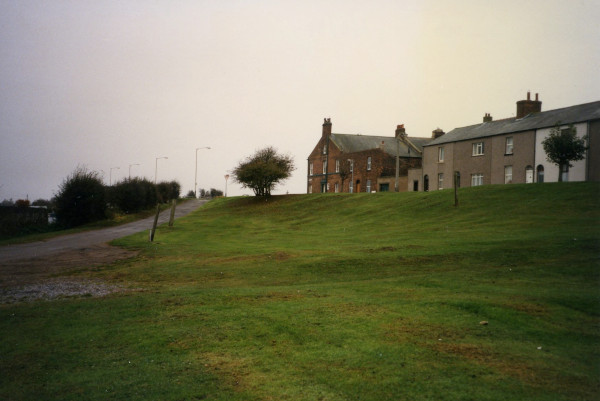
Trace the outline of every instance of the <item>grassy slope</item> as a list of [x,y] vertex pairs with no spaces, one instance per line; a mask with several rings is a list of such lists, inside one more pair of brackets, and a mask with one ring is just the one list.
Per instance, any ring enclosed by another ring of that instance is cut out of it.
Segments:
[[174,229],[162,228],[151,245],[145,232],[119,241],[121,245],[142,248],[141,257],[91,272],[81,271],[76,276],[107,279],[144,290],[100,299],[72,299],[0,307],[0,399],[55,399],[368,400],[521,400],[594,400],[600,388],[599,194],[597,183],[495,186],[461,189],[461,206],[454,209],[452,191],[424,193],[337,194],[275,197],[266,202],[252,198],[220,199],[178,222]]

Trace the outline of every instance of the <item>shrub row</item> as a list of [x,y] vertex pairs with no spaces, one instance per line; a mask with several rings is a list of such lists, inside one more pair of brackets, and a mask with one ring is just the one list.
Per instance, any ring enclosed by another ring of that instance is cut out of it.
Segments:
[[155,206],[157,202],[166,203],[173,199],[178,199],[180,194],[180,184],[174,181],[155,184],[144,178],[126,179],[110,187],[105,186],[98,172],[89,171],[84,167],[78,167],[71,175],[67,177],[59,187],[59,191],[53,200],[55,205],[57,223],[62,226],[71,227],[99,220],[106,219],[109,209],[126,213],[135,213]]

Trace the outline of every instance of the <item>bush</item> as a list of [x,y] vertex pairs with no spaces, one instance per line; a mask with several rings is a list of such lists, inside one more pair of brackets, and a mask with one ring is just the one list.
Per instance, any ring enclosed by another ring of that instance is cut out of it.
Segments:
[[210,195],[212,198],[220,196],[223,196],[223,191],[212,188],[210,190]]
[[30,205],[30,201],[26,199],[19,199],[15,202],[15,206],[17,207],[24,208],[28,208]]
[[177,181],[165,182],[164,181],[157,184],[157,194],[159,202],[166,203],[173,199],[178,199],[180,195],[181,187]]
[[59,191],[55,198],[57,224],[69,227],[81,225],[86,223],[103,219],[106,217],[107,204],[106,203],[106,190],[99,173],[97,172],[88,171],[85,167],[77,167],[72,174],[65,179],[59,187]]
[[110,188],[110,200],[111,204],[123,212],[128,213],[133,213],[150,208],[156,205],[157,199],[156,189],[153,183],[145,179],[135,178],[121,181]]

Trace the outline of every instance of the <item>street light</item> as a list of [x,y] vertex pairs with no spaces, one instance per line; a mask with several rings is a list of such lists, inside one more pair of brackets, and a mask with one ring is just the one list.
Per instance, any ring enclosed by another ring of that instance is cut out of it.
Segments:
[[168,159],[168,157],[157,157],[155,161],[155,186],[157,182],[157,163],[159,159]]
[[112,170],[115,169],[121,169],[118,167],[112,167],[110,168],[109,177],[109,186],[112,186]]
[[348,163],[349,161],[351,164],[351,171],[352,175],[351,178],[350,193],[353,193],[354,187],[354,160],[352,159],[348,159]]
[[197,198],[197,164],[198,158],[197,154],[198,150],[203,149],[211,149],[211,147],[200,147],[195,149],[196,160],[195,169],[195,185],[194,190],[195,198]]
[[138,166],[141,164],[129,164],[129,181],[131,178],[131,167],[134,166]]

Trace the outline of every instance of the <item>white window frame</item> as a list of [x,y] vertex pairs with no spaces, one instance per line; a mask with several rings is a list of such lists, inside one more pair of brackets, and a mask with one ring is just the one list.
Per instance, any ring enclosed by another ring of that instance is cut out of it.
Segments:
[[326,174],[327,172],[327,160],[323,161],[323,174]]
[[371,192],[371,181],[369,178],[367,181],[366,188],[366,192],[369,193]]
[[370,171],[372,166],[372,158],[370,155],[367,159],[367,171]]
[[444,162],[444,147],[438,147],[438,162]]
[[309,165],[309,175],[313,175],[313,162],[310,162]]
[[472,156],[479,156],[484,155],[484,142],[477,142],[472,144]]
[[479,186],[483,185],[483,174],[481,173],[474,173],[476,174],[471,174],[471,186]]
[[504,167],[504,176],[505,174],[504,183],[507,184],[511,184],[513,179],[513,172],[512,165],[509,165]]
[[336,173],[339,173],[340,171],[340,160],[338,159],[336,159],[335,170]]
[[513,137],[506,137],[505,150],[505,154],[508,155],[512,155],[514,150],[514,142]]
[[335,193],[339,193],[339,184],[340,183],[336,182],[334,188]]
[[438,173],[438,190],[444,189],[443,188],[444,174],[442,173]]

